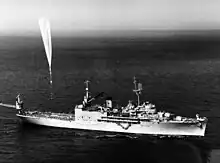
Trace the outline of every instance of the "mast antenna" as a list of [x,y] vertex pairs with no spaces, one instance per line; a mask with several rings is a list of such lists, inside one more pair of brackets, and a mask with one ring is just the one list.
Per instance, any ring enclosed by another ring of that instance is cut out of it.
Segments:
[[86,93],[86,97],[88,100],[89,96],[89,82],[91,81],[87,80],[84,82],[86,85],[86,89],[85,87]]
[[135,89],[132,91],[136,93],[138,100],[138,107],[140,104],[140,96],[142,89],[143,91],[142,84],[141,83],[137,83],[136,79],[135,75],[133,79],[135,81],[133,81]]

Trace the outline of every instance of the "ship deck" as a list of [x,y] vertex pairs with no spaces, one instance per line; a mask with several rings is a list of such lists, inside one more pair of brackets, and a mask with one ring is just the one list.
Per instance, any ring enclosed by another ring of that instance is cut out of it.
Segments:
[[[105,116],[97,117],[97,121],[102,122],[119,122],[123,123],[123,122],[135,124],[140,124],[140,122],[150,122],[155,121],[162,123],[160,122],[173,123],[183,123],[194,124],[199,123],[199,121],[194,119],[188,118],[184,119],[180,121],[172,120],[160,119],[156,119],[152,117],[141,117],[143,118],[137,117],[130,117],[114,116],[110,115],[112,116]],[[63,120],[74,121],[75,119],[75,114],[65,113],[58,113],[46,112],[32,111],[29,111],[25,112],[25,115],[19,115],[25,117],[43,118],[47,118]]]
[[75,118],[74,114],[60,113],[43,112],[33,111],[34,112],[29,111],[23,116],[29,117],[44,118],[60,119],[61,120],[69,120],[74,121],[75,119]]

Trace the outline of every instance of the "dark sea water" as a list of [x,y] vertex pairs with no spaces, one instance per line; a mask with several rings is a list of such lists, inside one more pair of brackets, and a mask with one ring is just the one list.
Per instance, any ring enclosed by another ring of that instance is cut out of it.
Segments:
[[166,37],[116,38],[57,38],[52,38],[53,46],[53,60],[52,64],[53,78],[53,100],[49,100],[50,93],[48,67],[41,37],[0,37],[0,99],[5,103],[14,104],[16,95],[20,93],[24,96],[25,106],[33,110],[63,112],[71,112],[75,104],[80,104],[84,91],[84,81],[88,79],[92,82],[90,86],[93,95],[102,91],[113,97],[115,103],[126,105],[128,100],[137,100],[132,91],[133,87],[133,76],[143,83],[144,91],[140,99],[152,101],[156,106],[158,110],[164,110],[180,115],[194,117],[196,113],[209,118],[205,137],[201,139],[162,139],[151,137],[136,137],[131,138],[120,136],[106,135],[105,133],[97,132],[27,126],[21,124],[15,115],[15,110],[0,106],[0,162],[8,163],[69,162],[136,162],[159,163],[204,163],[210,161],[216,163],[220,160],[220,108],[220,39],[218,35],[210,37],[206,36],[173,36]]

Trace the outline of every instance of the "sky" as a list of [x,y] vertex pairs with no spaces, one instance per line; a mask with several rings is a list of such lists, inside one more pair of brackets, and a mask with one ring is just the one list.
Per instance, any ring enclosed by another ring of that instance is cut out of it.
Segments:
[[46,17],[51,23],[52,32],[57,33],[68,33],[88,31],[111,30],[153,30],[157,29],[161,30],[183,30],[220,29],[220,0],[0,0],[0,33],[9,33],[22,32],[24,33],[39,32],[38,19],[41,17]]

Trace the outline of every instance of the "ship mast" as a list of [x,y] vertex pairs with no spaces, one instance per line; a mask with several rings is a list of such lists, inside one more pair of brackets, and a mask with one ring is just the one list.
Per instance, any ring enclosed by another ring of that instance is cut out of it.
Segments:
[[89,86],[88,85],[89,81],[87,79],[84,83],[86,84],[86,89],[85,87],[86,93],[86,99],[90,98],[89,97]]
[[140,104],[140,96],[141,92],[143,89],[142,88],[142,84],[141,83],[137,83],[136,79],[135,75],[133,79],[135,80],[133,81],[135,89],[132,91],[136,93],[138,100],[138,107]]

